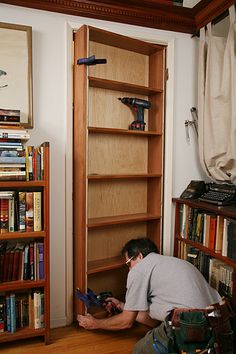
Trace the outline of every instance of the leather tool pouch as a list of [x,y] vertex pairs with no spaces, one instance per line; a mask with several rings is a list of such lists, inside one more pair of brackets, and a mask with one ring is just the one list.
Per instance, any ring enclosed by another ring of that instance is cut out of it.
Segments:
[[174,309],[168,317],[166,322],[167,326],[167,330],[170,335],[170,344],[169,353],[179,353],[184,352],[189,353],[193,353],[197,350],[204,352],[209,350],[209,353],[226,354],[233,354],[233,332],[230,323],[230,318],[233,314],[233,313],[225,300],[220,303],[215,304],[205,309],[182,309],[180,308]]

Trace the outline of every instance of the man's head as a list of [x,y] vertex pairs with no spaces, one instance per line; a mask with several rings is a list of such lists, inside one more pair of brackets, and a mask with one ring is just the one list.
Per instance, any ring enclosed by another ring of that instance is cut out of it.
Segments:
[[146,238],[136,238],[138,239],[133,239],[127,242],[122,249],[122,255],[125,256],[126,260],[126,264],[131,268],[142,259],[150,253],[154,252],[155,253],[159,253],[157,247],[150,239]]

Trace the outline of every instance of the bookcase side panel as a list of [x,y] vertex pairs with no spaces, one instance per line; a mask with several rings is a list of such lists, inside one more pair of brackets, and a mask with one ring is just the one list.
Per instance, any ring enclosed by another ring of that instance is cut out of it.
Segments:
[[44,230],[46,233],[46,237],[44,243],[44,270],[46,286],[44,288],[44,310],[45,332],[45,342],[47,345],[50,341],[50,217],[49,213],[50,207],[49,199],[50,193],[50,183],[49,185],[50,177],[50,153],[49,146],[45,146],[44,163],[44,170],[45,186],[43,192],[43,212],[44,216],[43,218],[44,226]]
[[[73,165],[73,200],[74,240],[74,256],[73,260],[74,264],[74,288],[79,288],[82,292],[86,291],[86,219],[87,215],[86,210],[87,171],[86,162],[86,153],[87,114],[87,67],[84,65],[74,65],[74,126]],[[83,26],[75,35],[75,64],[79,58],[87,57],[87,27]],[[74,316],[78,313],[84,313],[85,310],[83,304],[76,299],[74,299]]]

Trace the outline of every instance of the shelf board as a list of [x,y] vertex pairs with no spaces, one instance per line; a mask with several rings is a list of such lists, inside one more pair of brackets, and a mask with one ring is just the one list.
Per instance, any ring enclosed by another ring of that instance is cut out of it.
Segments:
[[236,218],[236,205],[224,206],[219,206],[209,203],[200,201],[196,199],[188,199],[174,198],[172,199],[174,203],[185,204],[186,204],[194,208],[202,209],[203,210],[212,212],[216,214],[221,215],[225,217]]
[[25,328],[16,329],[18,330],[14,333],[5,332],[1,333],[0,334],[0,343],[5,342],[13,341],[21,339],[35,337],[40,336],[44,336],[45,334],[45,329],[43,328],[38,329],[34,329],[27,327],[23,327]]
[[114,91],[127,92],[135,94],[145,95],[149,96],[150,95],[158,94],[163,92],[163,90],[149,87],[132,84],[111,80],[93,77],[89,76],[91,77],[88,77],[90,87],[100,88],[105,89],[113,90]]
[[123,224],[141,222],[160,219],[160,215],[156,215],[148,213],[140,213],[138,214],[120,215],[116,216],[106,217],[92,218],[88,219],[88,222],[87,227],[91,229],[91,228],[95,228],[112,225],[116,225]]
[[5,188],[3,189],[9,188],[13,188],[15,189],[21,187],[25,188],[36,187],[44,187],[46,186],[46,182],[44,181],[24,181],[10,180],[6,180],[4,181],[0,181],[0,188]]
[[147,174],[122,174],[108,175],[94,174],[88,175],[88,180],[103,180],[120,179],[140,179],[155,178],[159,178],[163,175],[159,174],[149,173]]
[[193,241],[188,239],[185,239],[179,236],[178,238],[177,236],[177,240],[185,243],[192,246],[197,248],[207,254],[213,257],[223,261],[224,263],[229,265],[235,269],[236,269],[236,261],[233,260],[227,257],[223,256],[219,253],[217,253],[202,244],[198,242]]
[[142,136],[161,136],[162,134],[161,132],[155,131],[146,131],[130,130],[126,129],[110,128],[97,127],[93,127],[89,126],[88,129],[89,133],[110,134],[115,134],[135,136],[137,135]]
[[104,259],[93,261],[88,262],[88,268],[87,272],[89,275],[97,273],[111,270],[119,268],[125,265],[125,261],[124,258],[120,257],[116,257],[105,259]]
[[12,291],[24,289],[29,289],[33,288],[44,287],[45,285],[45,280],[37,280],[33,281],[27,280],[16,280],[18,281],[13,281],[0,283],[0,292],[8,291]]
[[24,240],[22,239],[35,238],[45,238],[46,236],[46,235],[45,231],[34,231],[30,232],[12,232],[4,233],[0,234],[0,240],[4,240],[19,239]]

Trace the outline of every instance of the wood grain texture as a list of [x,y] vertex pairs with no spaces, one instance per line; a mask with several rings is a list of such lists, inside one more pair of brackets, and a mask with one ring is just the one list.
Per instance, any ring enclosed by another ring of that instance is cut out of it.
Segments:
[[117,1],[113,0],[94,1],[86,0],[1,0],[1,3],[9,4],[37,9],[79,16],[124,23],[141,26],[185,33],[195,34],[198,29],[204,26],[228,9],[231,5],[235,4],[235,0],[202,0],[192,8],[166,5],[155,0],[129,0],[129,2],[122,0]]
[[144,336],[148,329],[145,327],[136,325],[133,329],[115,332],[95,331],[87,331],[81,328],[76,324],[69,327],[60,328],[52,330],[51,340],[51,344],[45,346],[43,342],[38,338],[30,339],[27,341],[21,341],[4,344],[1,344],[1,354],[59,354],[94,354],[98,353],[105,354],[132,354],[132,349],[135,343]]

